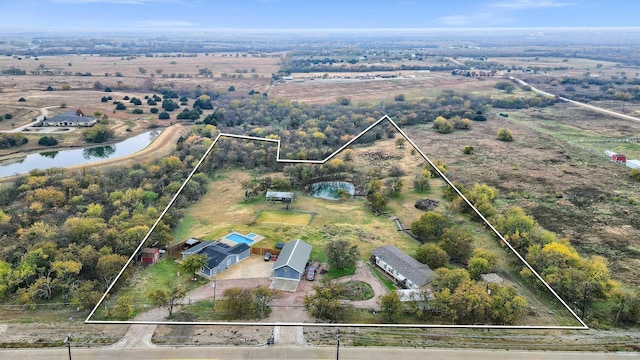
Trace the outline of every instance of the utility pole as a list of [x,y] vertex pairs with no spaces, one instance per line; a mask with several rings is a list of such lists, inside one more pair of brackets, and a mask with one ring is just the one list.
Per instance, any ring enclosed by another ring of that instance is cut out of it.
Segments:
[[215,313],[216,296],[216,277],[214,274],[214,280],[212,284],[213,290],[213,310]]
[[71,335],[70,332],[64,341],[67,345],[68,349],[68,354],[69,360],[71,360],[71,349],[70,347]]
[[340,330],[338,327],[336,337],[337,341],[336,352],[336,360],[339,360],[339,356],[340,338]]

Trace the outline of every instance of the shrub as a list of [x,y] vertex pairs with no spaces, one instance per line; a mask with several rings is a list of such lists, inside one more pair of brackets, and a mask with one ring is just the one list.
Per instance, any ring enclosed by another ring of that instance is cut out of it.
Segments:
[[136,109],[135,109],[131,112],[134,114],[143,114],[143,110],[138,108]]
[[27,100],[23,97],[20,97],[18,101],[20,102],[24,102]]
[[112,92],[112,89],[109,87],[107,87],[103,90],[106,92]]
[[505,128],[502,128],[498,130],[497,135],[497,139],[501,141],[506,141],[508,142],[513,141],[513,137],[509,129]]
[[126,106],[122,103],[119,102],[116,106],[116,110],[126,110]]
[[108,98],[104,96],[101,98],[101,102],[106,103],[104,102],[108,102]]
[[4,119],[12,119],[13,115],[9,113],[7,113],[4,115]]
[[163,112],[159,114],[158,118],[162,120],[166,120],[171,118],[170,117],[169,113],[165,112]]
[[640,181],[640,169],[633,169],[630,174],[632,178],[638,181]]
[[447,134],[453,132],[454,128],[453,123],[441,116],[440,116],[435,119],[433,123],[433,128],[437,130],[436,131],[440,133]]
[[47,136],[43,136],[38,140],[38,144],[40,145],[47,146],[54,146],[58,144],[58,140],[52,137]]
[[475,150],[473,146],[467,145],[465,145],[463,149],[463,153],[466,154],[470,155],[474,154]]
[[158,113],[159,109],[158,111],[158,108],[154,107],[150,109],[150,112],[154,114]]

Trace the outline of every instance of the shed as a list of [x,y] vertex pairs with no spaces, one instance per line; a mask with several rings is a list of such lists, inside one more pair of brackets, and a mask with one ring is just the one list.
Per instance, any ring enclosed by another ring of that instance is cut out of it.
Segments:
[[286,202],[290,203],[293,202],[295,196],[293,192],[285,192],[271,191],[267,191],[266,194],[266,202]]
[[287,291],[295,291],[299,282],[303,277],[307,263],[311,254],[312,246],[304,241],[298,239],[284,245],[281,252],[273,266],[273,279],[271,287]]
[[160,256],[160,252],[158,248],[143,248],[141,251],[141,263],[144,264],[150,265],[154,264],[158,261],[159,261]]
[[203,254],[207,255],[208,260],[207,264],[200,270],[200,274],[207,277],[211,277],[231,266],[249,257],[250,253],[250,247],[244,243],[239,243],[234,246],[232,246],[216,241],[206,241],[198,244],[187,250],[182,252],[182,256],[183,260],[192,255],[199,254]]
[[378,267],[395,279],[397,283],[408,289],[420,289],[432,281],[435,275],[428,265],[420,263],[415,259],[394,246],[390,245],[385,245],[372,250],[371,261],[375,263]]

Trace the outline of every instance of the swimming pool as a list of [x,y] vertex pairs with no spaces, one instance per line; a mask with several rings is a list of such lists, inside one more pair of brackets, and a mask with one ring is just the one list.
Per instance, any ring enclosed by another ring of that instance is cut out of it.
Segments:
[[248,238],[253,239],[257,236],[259,235],[254,233],[250,233],[245,236]]
[[[225,239],[238,243],[244,243],[249,245],[253,243],[253,240],[250,238],[242,235],[238,233],[233,232],[225,236]],[[255,238],[255,234],[253,234],[254,236]]]

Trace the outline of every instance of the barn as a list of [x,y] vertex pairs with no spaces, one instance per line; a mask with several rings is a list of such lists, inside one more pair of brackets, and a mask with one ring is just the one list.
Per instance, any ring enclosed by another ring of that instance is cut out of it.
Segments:
[[304,275],[305,269],[311,253],[312,247],[311,245],[299,239],[284,245],[272,269],[272,282],[269,288],[295,292],[298,284]]

